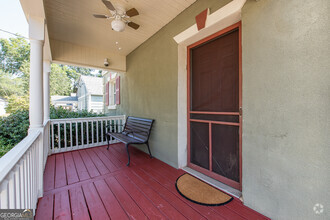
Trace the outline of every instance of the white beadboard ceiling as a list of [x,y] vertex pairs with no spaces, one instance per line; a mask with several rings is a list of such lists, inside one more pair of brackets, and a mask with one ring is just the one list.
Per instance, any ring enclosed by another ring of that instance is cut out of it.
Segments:
[[[132,21],[140,25],[139,29],[135,30],[127,26],[124,32],[116,32],[112,30],[110,24],[111,20],[94,18],[92,14],[105,14],[110,15],[110,11],[105,7],[101,0],[44,0],[45,11],[49,36],[50,39],[68,42],[74,44],[106,51],[117,53],[126,56],[160,29],[174,18],[185,9],[195,2],[195,0],[111,0],[112,4],[117,8],[127,10],[133,7],[137,9],[140,14],[130,19]],[[115,42],[119,42],[117,46]],[[117,49],[121,46],[121,50]]]

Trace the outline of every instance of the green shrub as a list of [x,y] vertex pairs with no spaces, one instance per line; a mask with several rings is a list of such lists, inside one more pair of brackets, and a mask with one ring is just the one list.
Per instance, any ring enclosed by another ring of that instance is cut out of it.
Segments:
[[29,112],[26,110],[17,110],[8,116],[0,119],[0,146],[1,148],[9,146],[14,146],[20,142],[27,134],[28,129],[29,125]]
[[[0,118],[0,157],[2,156],[27,136],[29,125],[29,111],[25,109],[17,110],[9,115],[10,116]],[[77,112],[73,112],[69,110],[65,109],[61,107],[55,109],[52,105],[50,111],[50,118],[53,119],[74,118],[97,117],[104,116],[104,114],[99,114],[86,111]]]

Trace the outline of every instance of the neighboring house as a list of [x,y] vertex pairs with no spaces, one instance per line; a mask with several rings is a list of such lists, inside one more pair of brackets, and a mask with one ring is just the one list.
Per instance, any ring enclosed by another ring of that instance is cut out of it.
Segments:
[[104,80],[104,95],[105,93],[104,100],[104,108],[105,106],[104,112],[110,111],[111,110],[115,110],[120,103],[120,77],[117,73],[113,72],[108,72],[103,76]]
[[80,76],[80,77],[77,81],[75,86],[77,87],[78,106],[78,110],[84,110],[91,111],[99,113],[103,112],[103,79],[99,77],[87,76]]
[[5,109],[7,105],[8,104],[6,100],[0,97],[0,116],[2,116],[6,114],[6,110]]
[[59,96],[57,95],[51,96],[51,104],[54,105],[55,108],[60,106],[66,109],[70,109],[71,110],[76,111],[78,106],[78,98],[75,93],[72,93],[71,96]]

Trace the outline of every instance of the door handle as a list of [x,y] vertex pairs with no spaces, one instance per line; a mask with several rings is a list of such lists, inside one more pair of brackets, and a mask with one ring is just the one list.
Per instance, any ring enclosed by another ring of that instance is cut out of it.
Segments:
[[239,116],[242,116],[242,107],[239,107]]

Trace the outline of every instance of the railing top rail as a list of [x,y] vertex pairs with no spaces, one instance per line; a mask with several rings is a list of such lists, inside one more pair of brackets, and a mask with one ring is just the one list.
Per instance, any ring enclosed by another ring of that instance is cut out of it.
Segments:
[[43,127],[44,127],[48,126],[46,125],[52,120],[48,119],[45,121],[44,120]]
[[125,119],[125,115],[119,115],[117,116],[110,116],[94,117],[77,118],[71,118],[55,119],[50,119],[51,122],[57,122],[74,121],[81,121],[96,120],[100,120],[116,118],[120,118]]
[[29,134],[20,142],[2,157],[0,159],[0,182],[2,182],[9,172],[12,170],[22,157],[29,149],[39,136],[41,134],[41,130],[37,129],[33,130],[31,130]]

